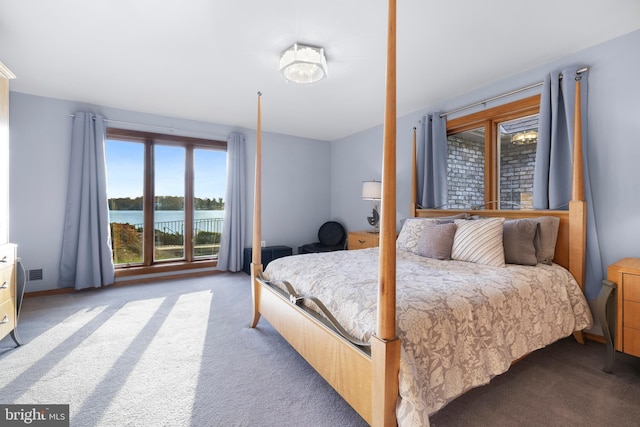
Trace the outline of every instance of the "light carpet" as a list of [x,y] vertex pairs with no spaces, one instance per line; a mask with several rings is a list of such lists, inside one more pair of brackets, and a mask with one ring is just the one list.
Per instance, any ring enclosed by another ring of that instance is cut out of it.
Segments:
[[251,313],[250,278],[244,273],[225,273],[210,277],[77,292],[72,294],[25,298],[18,329],[24,345],[13,350],[13,341],[8,337],[0,341],[0,403],[45,404],[70,404],[70,426],[362,426],[367,425],[314,370],[262,319],[256,329],[249,328]]

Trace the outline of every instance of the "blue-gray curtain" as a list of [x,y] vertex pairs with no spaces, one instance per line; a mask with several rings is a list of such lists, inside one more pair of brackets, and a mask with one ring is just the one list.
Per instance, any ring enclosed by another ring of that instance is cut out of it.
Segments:
[[244,198],[246,194],[245,181],[245,139],[243,135],[238,133],[231,133],[227,140],[227,176],[223,225],[217,269],[236,272],[243,269],[243,253],[246,228],[246,208],[244,204]]
[[447,152],[448,148],[446,126],[446,117],[440,117],[439,113],[423,116],[417,137],[418,145],[417,155],[418,159],[418,204],[423,208],[440,208],[446,206],[448,189],[447,182]]
[[587,203],[587,248],[585,279],[585,291],[587,298],[592,299],[598,295],[603,277],[603,270],[592,200],[588,162],[587,108],[588,104],[588,72],[577,73],[578,68],[566,68],[560,72],[554,72],[546,76],[542,87],[538,139],[534,174],[533,205],[534,209],[567,209],[571,196],[571,180],[573,139],[574,133],[575,89],[576,79],[580,81],[583,151],[585,200]]
[[72,127],[71,146],[67,198],[60,267],[59,286],[79,289],[105,286],[113,283],[115,271],[112,256],[108,210],[105,149],[105,129],[103,117],[80,112],[75,114]]

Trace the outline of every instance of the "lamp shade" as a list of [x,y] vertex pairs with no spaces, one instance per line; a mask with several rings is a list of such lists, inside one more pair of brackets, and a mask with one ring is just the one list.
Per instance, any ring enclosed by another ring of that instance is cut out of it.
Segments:
[[323,48],[301,45],[296,43],[281,54],[278,65],[280,70],[288,81],[304,84],[316,82],[328,76],[327,65]]
[[362,200],[381,200],[381,182],[377,181],[364,181],[362,187]]

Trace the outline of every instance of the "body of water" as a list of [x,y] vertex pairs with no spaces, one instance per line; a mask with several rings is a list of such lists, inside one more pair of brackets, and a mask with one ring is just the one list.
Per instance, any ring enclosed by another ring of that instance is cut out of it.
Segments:
[[[133,225],[139,225],[143,224],[143,211],[129,210],[110,210],[109,215],[110,223],[127,223]],[[155,222],[184,221],[184,211],[163,210],[155,211]],[[195,220],[206,219],[222,219],[224,214],[224,210],[194,210]]]

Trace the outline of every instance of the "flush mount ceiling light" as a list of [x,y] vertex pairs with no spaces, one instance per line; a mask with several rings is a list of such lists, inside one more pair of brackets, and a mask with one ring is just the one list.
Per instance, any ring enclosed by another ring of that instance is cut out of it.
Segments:
[[307,46],[296,43],[282,53],[279,60],[278,67],[288,81],[303,84],[313,83],[327,77],[327,65],[323,48]]
[[519,132],[512,136],[511,142],[516,145],[523,145],[537,142],[538,133],[534,130],[524,132]]

